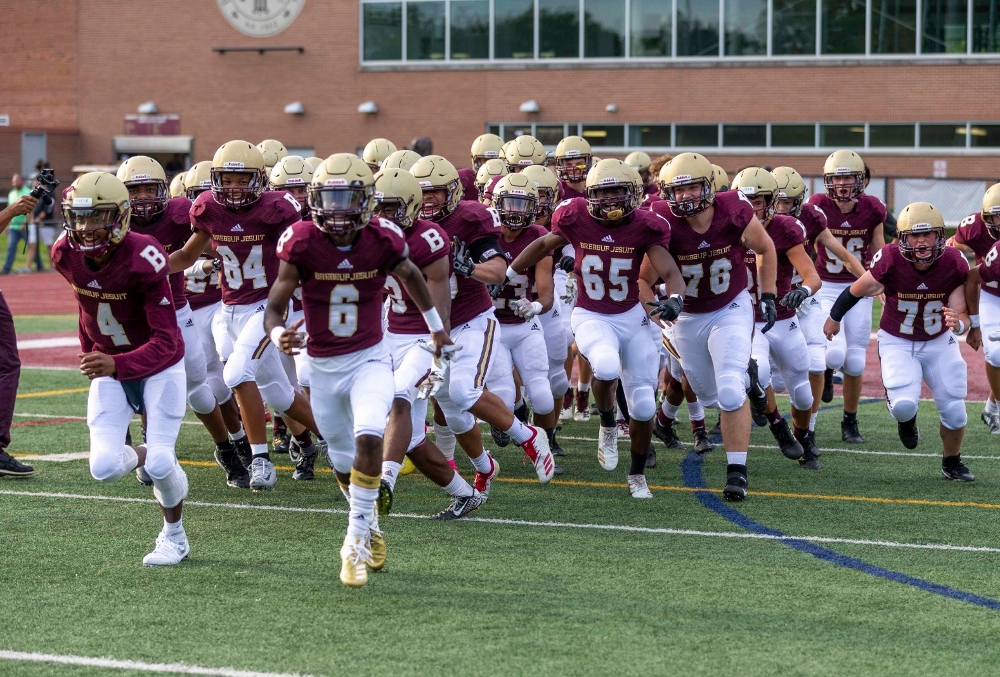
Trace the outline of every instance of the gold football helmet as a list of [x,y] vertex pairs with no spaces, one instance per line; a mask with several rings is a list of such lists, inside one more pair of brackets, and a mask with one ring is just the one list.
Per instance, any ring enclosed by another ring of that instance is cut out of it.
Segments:
[[[731,189],[740,191],[754,206],[755,213],[760,223],[765,224],[773,217],[775,209],[775,198],[778,191],[777,181],[771,173],[761,168],[755,167],[749,167],[739,172],[733,179]],[[758,207],[755,201],[758,197],[763,199],[763,204],[758,212]]]
[[486,185],[493,176],[506,176],[509,172],[506,163],[498,158],[494,158],[484,161],[477,172],[475,183],[477,190],[481,193]]
[[99,258],[122,242],[129,229],[131,210],[128,190],[124,183],[114,175],[98,171],[83,174],[74,181],[63,196],[62,209],[67,240],[72,248],[90,258]]
[[1000,240],[1000,182],[988,188],[983,198],[981,216],[983,222],[991,236],[996,240]]
[[308,188],[311,183],[313,172],[312,166],[300,156],[294,155],[289,155],[280,160],[271,170],[269,178],[269,186],[271,190],[289,192],[299,203],[303,216],[309,215],[308,201]]
[[712,164],[713,172],[713,186],[715,193],[725,192],[730,190],[731,186],[727,172],[720,166],[714,163]]
[[[901,210],[897,218],[897,230],[899,251],[905,259],[915,263],[931,263],[942,255],[946,245],[945,224],[943,215],[935,206],[925,202],[916,202],[908,205]],[[918,247],[911,241],[911,237],[927,233],[936,233],[934,244],[923,244]]]
[[[142,219],[150,219],[163,212],[166,208],[169,197],[165,172],[159,162],[148,156],[135,156],[130,158],[118,168],[117,177],[129,190],[131,207],[133,215]],[[155,192],[152,196],[147,196],[145,190],[138,188],[144,185],[151,186]],[[137,194],[141,190],[143,195]]]
[[[864,186],[865,164],[861,157],[855,152],[848,150],[838,150],[831,154],[824,163],[823,174],[824,185],[828,195],[837,202],[845,202],[856,201],[858,197],[864,193]],[[836,181],[841,177],[853,178],[853,181]]]
[[305,158],[305,160],[310,166],[313,171],[315,171],[323,161],[323,159],[315,156]]
[[382,163],[388,156],[397,151],[396,147],[390,140],[383,138],[376,138],[368,142],[363,151],[361,157],[369,167],[373,173],[379,171]]
[[186,172],[180,172],[174,176],[170,183],[168,190],[169,196],[171,198],[186,195],[186,188],[184,182]]
[[463,196],[463,190],[460,178],[453,164],[440,155],[429,155],[423,157],[408,170],[414,175],[421,187],[423,194],[439,191],[445,191],[443,202],[435,202],[425,199],[421,209],[421,216],[426,219],[439,221],[452,213],[457,207]]
[[374,176],[376,214],[395,222],[404,228],[409,228],[418,216],[422,203],[422,193],[420,185],[414,176],[404,169],[387,167],[383,169]]
[[587,176],[586,185],[588,208],[593,218],[606,225],[613,225],[633,212],[641,203],[642,193],[637,187],[638,173],[618,159],[605,159],[593,166]]
[[412,167],[421,157],[419,154],[412,150],[404,149],[395,152],[386,157],[382,164],[382,169],[398,168],[404,171],[409,171]]
[[498,159],[503,157],[504,142],[499,136],[492,134],[483,134],[474,139],[471,149],[471,154],[472,168],[478,172],[483,163],[491,159]]
[[558,178],[569,183],[578,183],[585,180],[593,162],[591,146],[587,140],[579,136],[572,135],[564,138],[557,145],[554,156],[556,172]]
[[374,191],[374,178],[368,165],[352,153],[337,153],[327,158],[314,173],[308,192],[308,204],[316,227],[329,234],[341,235],[350,233],[366,226],[371,219],[375,208]]
[[786,166],[778,166],[771,173],[777,182],[778,190],[775,203],[776,212],[780,214],[789,214],[796,217],[800,215],[806,192],[806,186],[800,174],[793,168]]
[[652,160],[648,154],[642,151],[634,151],[626,156],[624,162],[637,170],[641,174],[650,170]]
[[[677,155],[661,168],[658,178],[660,197],[667,201],[673,214],[681,218],[689,218],[706,210],[714,204],[715,194],[713,165],[705,157],[696,153],[686,152]],[[693,186],[700,186],[700,192],[694,193],[689,189]]]
[[512,230],[520,230],[532,224],[536,217],[538,201],[538,193],[533,180],[521,173],[507,175],[502,177],[492,191],[492,205],[499,215],[503,225]]
[[529,135],[522,135],[507,143],[504,148],[505,159],[509,172],[514,173],[526,166],[535,164],[544,165],[546,154],[543,144],[534,137]]
[[203,192],[212,188],[211,161],[202,161],[193,165],[187,172],[184,179],[185,190],[185,194],[190,200],[194,200]]
[[214,197],[219,204],[234,209],[246,207],[256,202],[266,187],[267,178],[263,156],[257,147],[245,141],[235,140],[223,144],[216,152],[213,158],[211,168],[211,187]]
[[265,168],[267,173],[283,158],[287,156],[288,152],[284,145],[279,141],[272,139],[267,139],[257,144],[257,148],[263,156]]
[[551,215],[558,201],[558,181],[554,173],[545,166],[531,165],[520,172],[531,179],[535,184],[539,198],[537,210],[538,218],[544,218]]

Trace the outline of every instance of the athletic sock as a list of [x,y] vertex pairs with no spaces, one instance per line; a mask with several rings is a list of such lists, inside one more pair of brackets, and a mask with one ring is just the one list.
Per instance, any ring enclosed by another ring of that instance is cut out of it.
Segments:
[[234,433],[230,433],[230,436],[234,442],[242,439],[246,438],[246,433],[244,429],[241,425],[238,431]]
[[804,447],[809,437],[809,431],[801,429],[794,425],[794,438],[801,443]]
[[690,421],[691,425],[692,432],[695,432],[699,430],[705,430],[706,428],[705,422],[704,418],[697,420],[693,419]]
[[747,457],[747,452],[736,452],[726,451],[727,460],[727,464],[732,465],[746,465]]
[[492,469],[493,465],[487,452],[483,449],[483,453],[476,457],[470,457],[471,462],[477,471],[483,473],[489,473]]
[[587,383],[579,383],[577,387],[577,391],[580,392],[584,393],[589,392],[590,388],[590,384],[589,382]]
[[394,490],[395,485],[402,467],[402,464],[390,461],[383,461],[382,466],[382,480],[388,484],[390,488]]
[[365,475],[356,469],[352,469],[350,487],[350,507],[347,536],[365,538],[369,535],[370,526],[375,510],[375,504],[379,493],[380,477]]
[[704,420],[705,416],[704,408],[700,401],[696,400],[692,402],[687,403],[689,419],[693,421],[700,420]]
[[656,415],[657,422],[664,427],[670,427],[673,423],[673,419],[663,412],[662,406],[661,408],[657,410]]
[[444,490],[450,495],[457,498],[471,496],[474,492],[473,487],[456,471],[450,483],[445,486]]
[[631,457],[629,475],[635,475],[644,474],[645,465],[647,457],[645,454],[641,455],[637,454],[634,452],[630,452]]
[[783,419],[779,411],[776,407],[772,412],[769,413],[765,412],[765,416],[766,416],[770,424],[774,425],[780,423]]
[[998,406],[997,402],[990,397],[986,402],[985,409],[987,413],[995,414],[1000,413],[1000,406]]
[[293,437],[298,444],[301,449],[304,449],[308,447],[312,444],[312,441],[310,433],[308,429],[297,435],[293,435]]
[[532,437],[533,431],[519,420],[515,417],[511,426],[505,431],[517,445],[522,445]]
[[335,476],[337,480],[340,489],[345,498],[349,505],[351,498],[350,485],[341,481],[340,478]]
[[216,447],[221,451],[234,451],[234,445],[232,441],[227,440],[223,442],[216,442]]
[[660,409],[664,415],[668,418],[672,420],[676,420],[678,415],[680,405],[675,405],[666,400],[665,399],[661,405]]
[[843,416],[843,421],[850,423],[856,422],[856,412],[851,413],[844,411]]
[[270,461],[268,446],[265,442],[265,444],[251,444],[251,451],[254,458],[258,457],[262,457],[269,461]]
[[163,532],[165,536],[172,537],[177,536],[184,533],[182,518],[178,518],[177,522],[172,523],[168,522],[164,518],[164,523]]
[[809,430],[814,432],[816,423],[818,416],[818,412],[813,412],[815,413],[811,413],[809,425]]
[[439,424],[435,422],[433,425],[436,446],[440,449],[448,461],[453,461],[456,447],[456,439],[454,434],[448,426]]
[[600,426],[608,428],[617,426],[616,422],[615,411],[614,409],[607,411],[599,411]]

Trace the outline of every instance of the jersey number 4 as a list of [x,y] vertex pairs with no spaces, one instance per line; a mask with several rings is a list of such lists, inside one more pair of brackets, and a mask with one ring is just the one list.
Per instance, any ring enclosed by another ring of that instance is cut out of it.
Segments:
[[121,323],[116,320],[108,303],[99,303],[96,320],[102,335],[110,337],[115,346],[120,346],[129,345],[130,342]]

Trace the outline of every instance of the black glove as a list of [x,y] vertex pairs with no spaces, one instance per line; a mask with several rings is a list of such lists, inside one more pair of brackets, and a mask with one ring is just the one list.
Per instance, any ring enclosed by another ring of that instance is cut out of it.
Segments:
[[651,317],[659,316],[662,320],[668,321],[672,321],[676,320],[680,313],[683,305],[683,297],[677,293],[665,300],[645,302],[654,309],[649,312]]
[[508,281],[505,277],[504,283],[498,284],[487,284],[487,289],[489,294],[492,299],[496,299],[500,294],[505,287]]
[[563,256],[556,265],[557,268],[567,273],[573,272],[575,264],[575,258],[568,256]]
[[795,310],[810,296],[807,290],[800,286],[797,286],[791,290],[781,299],[780,304],[790,309]]
[[771,293],[761,293],[760,298],[759,305],[761,313],[765,319],[765,325],[761,333],[766,333],[772,328],[776,321],[777,312],[775,302],[775,294]]
[[453,248],[453,254],[454,258],[453,265],[453,269],[455,273],[467,277],[471,277],[475,269],[475,263],[472,258],[465,243],[457,240]]

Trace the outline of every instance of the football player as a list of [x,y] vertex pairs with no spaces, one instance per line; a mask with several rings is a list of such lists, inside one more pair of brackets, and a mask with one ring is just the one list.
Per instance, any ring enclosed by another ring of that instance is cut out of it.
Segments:
[[[484,201],[484,194],[488,183],[495,177],[501,177],[506,176],[509,172],[506,164],[503,160],[497,159],[491,159],[483,162],[476,174],[475,183],[480,201]],[[488,200],[483,204],[490,204]]]
[[[802,468],[819,469],[819,450],[808,433],[813,397],[809,376],[809,351],[795,311],[821,288],[821,282],[804,247],[807,235],[805,226],[797,218],[775,213],[778,187],[775,177],[764,169],[755,167],[742,170],[733,178],[732,189],[740,191],[753,206],[755,215],[773,242],[777,257],[776,298],[780,298],[774,327],[766,334],[761,331],[766,320],[758,306],[755,315],[755,331],[751,352],[758,365],[760,382],[767,394],[766,421],[782,452],[788,459],[799,460]],[[780,374],[790,397],[794,437],[777,407],[771,382],[772,362]],[[756,255],[748,250],[745,259],[751,283],[750,292],[752,299],[757,295]],[[792,278],[796,273],[800,280],[793,285]]]
[[658,179],[662,201],[652,203],[651,210],[669,220],[671,227],[670,250],[685,280],[684,310],[673,326],[673,342],[690,385],[704,406],[716,404],[720,408],[721,430],[727,457],[727,473],[723,496],[729,500],[744,500],[747,492],[747,452],[750,435],[750,412],[746,402],[748,390],[756,385],[748,375],[755,313],[748,292],[747,268],[742,255],[747,248],[757,254],[760,311],[765,320],[762,333],[769,331],[776,318],[776,258],[774,245],[754,213],[752,205],[739,191],[715,192],[713,165],[702,155],[688,152],[677,155],[661,169]]
[[504,276],[504,258],[497,240],[500,230],[500,220],[495,210],[475,202],[461,201],[461,187],[455,167],[440,155],[423,156],[410,170],[420,183],[422,191],[421,216],[438,224],[451,240],[455,283],[450,318],[452,339],[461,349],[452,358],[436,399],[450,428],[476,468],[475,489],[486,497],[500,466],[483,450],[481,433],[476,423],[477,416],[494,428],[507,434],[521,447],[532,462],[540,482],[546,484],[551,480],[555,464],[545,436],[539,428],[523,425],[496,395],[482,389],[495,357],[495,342],[499,340],[500,328],[494,314],[492,301],[485,285],[502,283]]
[[504,143],[499,136],[487,133],[479,136],[474,140],[471,149],[471,157],[472,169],[478,173],[479,170],[484,163],[492,159],[504,159],[503,153]]
[[193,202],[202,192],[211,189],[211,161],[202,161],[193,165],[186,173],[184,182],[185,188],[185,196]]
[[646,255],[656,272],[666,280],[674,294],[663,310],[667,320],[675,319],[680,309],[683,279],[667,249],[671,235],[667,222],[645,210],[638,210],[642,190],[637,173],[619,160],[607,159],[594,166],[587,177],[587,199],[575,198],[563,201],[552,214],[552,233],[534,241],[508,267],[505,282],[509,282],[557,248],[571,244],[575,253],[575,272],[582,285],[571,317],[577,346],[593,367],[595,396],[601,420],[597,458],[602,468],[611,472],[618,466],[618,429],[615,418],[615,396],[617,380],[621,379],[631,416],[630,428],[631,460],[627,480],[633,498],[651,498],[644,473],[654,423],[658,354],[648,329],[649,319],[638,299],[638,279],[640,263]]
[[[187,381],[187,403],[205,426],[214,441],[216,462],[225,470],[229,487],[249,488],[249,476],[239,460],[220,406],[232,399],[232,391],[223,383],[208,379],[207,360],[184,290],[185,280],[183,271],[169,275],[169,280],[178,324],[184,337],[184,365]],[[182,247],[190,235],[190,215],[191,201],[186,197],[168,198],[165,174],[159,162],[147,156],[133,156],[119,167],[117,177],[128,189],[131,208],[131,229],[155,238],[168,254]],[[230,414],[230,421],[237,436],[243,429],[234,409]],[[137,467],[136,474],[140,482],[148,486],[151,482],[144,469]],[[248,445],[244,436],[235,444]]]
[[263,158],[265,171],[265,180],[270,171],[280,160],[288,155],[288,151],[282,143],[274,139],[267,139],[256,145]]
[[182,171],[173,177],[170,183],[168,192],[170,198],[181,196],[184,196],[186,192],[186,187],[184,183],[186,172]]
[[274,249],[282,231],[300,218],[300,205],[294,197],[284,192],[265,192],[267,177],[264,171],[264,158],[256,147],[245,141],[230,141],[220,147],[213,158],[211,170],[211,190],[203,193],[194,201],[190,214],[193,233],[183,248],[170,254],[171,271],[183,270],[191,266],[209,246],[223,262],[222,289],[224,322],[233,345],[232,353],[225,357],[224,376],[226,385],[234,390],[251,448],[251,459],[242,458],[250,473],[250,487],[255,490],[268,490],[275,486],[277,478],[267,445],[264,411],[265,402],[283,417],[304,450],[314,446],[306,428],[316,431],[308,400],[292,387],[275,349],[264,332],[263,317],[268,290],[277,278],[278,262]]
[[[987,379],[990,385],[990,394],[980,418],[988,427],[992,434],[1000,434],[1000,408],[997,403],[1000,392],[1000,346],[995,346],[992,341],[982,341],[980,336],[1000,329],[1000,284],[992,277],[981,285],[981,292],[974,304],[970,299],[968,304],[974,320],[974,326],[967,338],[967,343],[977,350],[981,344],[984,353]],[[1000,184],[995,184],[986,191],[983,198],[981,211],[969,215],[959,225],[953,240],[954,246],[975,256],[976,263],[981,267],[996,241],[1000,239]],[[984,317],[981,330],[977,325],[980,313]]]
[[557,146],[554,155],[555,171],[559,181],[559,201],[577,197],[586,197],[587,193],[586,183],[588,174],[594,163],[591,147],[587,140],[579,136],[572,135],[562,139]]
[[973,481],[975,477],[962,462],[960,454],[966,423],[967,370],[956,335],[964,334],[972,323],[966,308],[966,281],[970,271],[968,262],[958,249],[945,246],[945,223],[941,212],[928,202],[915,202],[904,207],[897,219],[898,242],[883,246],[875,255],[867,272],[843,291],[834,303],[823,329],[830,340],[840,331],[840,322],[862,298],[885,294],[885,304],[877,333],[879,356],[888,409],[896,421],[901,442],[908,449],[917,448],[920,437],[916,422],[922,382],[930,388],[939,414],[943,453],[942,472],[946,478],[961,482]]
[[419,160],[421,156],[412,150],[404,149],[395,152],[386,157],[382,164],[382,169],[396,168],[407,171]]
[[390,140],[383,138],[376,138],[368,142],[362,152],[362,159],[369,167],[373,174],[380,170],[382,162],[391,154],[397,152],[397,147]]
[[382,335],[382,289],[390,272],[398,279],[426,319],[435,355],[440,356],[443,347],[451,343],[419,269],[409,258],[405,237],[396,224],[384,219],[374,219],[374,177],[365,162],[350,153],[332,154],[315,172],[308,194],[313,221],[299,221],[283,232],[276,249],[281,262],[278,277],[268,297],[264,326],[270,341],[292,355],[304,346],[298,333],[302,320],[286,328],[284,322],[291,296],[301,283],[305,316],[310,332],[306,352],[312,367],[312,391],[316,419],[328,444],[328,458],[350,506],[347,533],[341,551],[341,582],[348,587],[362,587],[367,581],[369,566],[377,571],[385,565],[386,546],[377,524],[376,502],[379,497],[383,438],[394,395],[392,361]]
[[[871,257],[885,244],[882,225],[886,217],[886,207],[878,198],[864,194],[865,165],[860,156],[850,150],[840,150],[831,154],[824,163],[823,177],[826,194],[813,194],[806,203],[823,211],[827,219],[828,229],[852,257],[856,258],[867,270]],[[832,400],[832,369],[843,369],[843,418],[841,422],[842,440],[858,444],[865,442],[859,430],[856,415],[862,387],[862,377],[872,325],[872,299],[866,296],[847,316],[844,332],[827,345],[823,401]],[[823,284],[819,299],[824,315],[828,315],[833,304],[843,291],[853,283],[855,277],[839,258],[820,242],[816,246],[816,267]]]
[[[80,311],[80,371],[91,380],[87,421],[90,433],[90,472],[97,481],[112,482],[142,466],[152,481],[154,495],[164,515],[164,524],[153,550],[142,559],[145,566],[179,564],[191,551],[182,521],[182,504],[188,492],[188,480],[175,455],[175,445],[185,411],[184,345],[173,304],[167,256],[155,238],[129,231],[131,212],[128,189],[116,176],[103,172],[89,172],[77,178],[63,196],[64,234],[53,246],[53,266],[72,285]],[[128,446],[124,439],[134,413],[146,413],[147,426],[144,446]]]
[[543,145],[535,137],[528,135],[522,135],[504,145],[503,153],[506,164],[510,173],[520,172],[524,167],[532,165],[544,165],[546,158],[546,153]]
[[[389,492],[393,491],[406,457],[429,479],[445,489],[452,497],[452,503],[433,518],[445,520],[460,518],[480,506],[484,499],[449,463],[438,447],[429,441],[424,434],[427,411],[427,396],[432,393],[436,384],[429,376],[433,370],[433,356],[425,349],[431,339],[421,312],[398,278],[390,274],[385,287],[389,299],[385,335],[393,366],[395,391],[384,440],[382,468],[382,480]],[[448,236],[437,224],[418,218],[422,203],[422,191],[415,177],[406,170],[387,168],[375,175],[375,216],[392,221],[402,228],[409,250],[409,258],[420,270],[445,328],[449,327],[451,299],[450,277],[452,272]],[[384,511],[388,510],[390,502],[383,500]]]
[[643,201],[649,195],[658,193],[658,189],[650,171],[652,160],[648,154],[642,151],[634,151],[626,156],[624,162],[632,167],[638,172],[643,183]]

